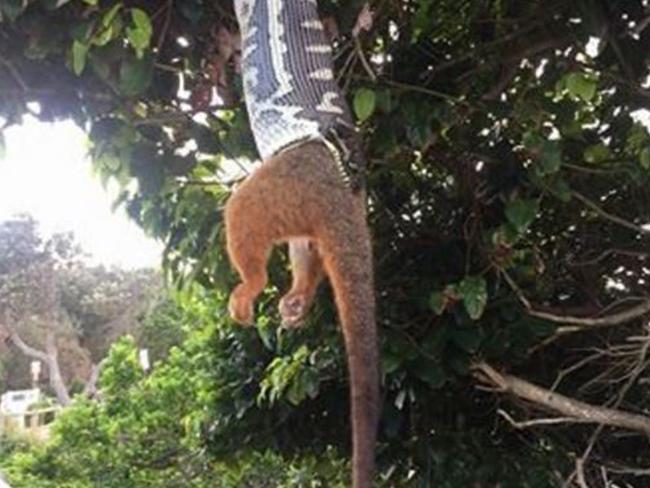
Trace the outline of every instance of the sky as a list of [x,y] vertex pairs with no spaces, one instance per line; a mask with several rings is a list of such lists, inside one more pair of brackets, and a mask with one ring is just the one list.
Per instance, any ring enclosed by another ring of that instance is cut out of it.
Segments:
[[97,264],[114,265],[126,268],[159,266],[162,244],[146,237],[143,231],[127,217],[124,209],[120,208],[113,213],[110,208],[117,191],[104,190],[98,178],[92,176],[91,165],[87,157],[87,140],[82,131],[70,122],[47,124],[27,118],[22,126],[9,128],[5,131],[6,147],[6,157],[0,160],[0,222],[21,213],[29,213],[39,222],[43,238],[53,233],[72,231],[84,251],[91,255],[90,261]]

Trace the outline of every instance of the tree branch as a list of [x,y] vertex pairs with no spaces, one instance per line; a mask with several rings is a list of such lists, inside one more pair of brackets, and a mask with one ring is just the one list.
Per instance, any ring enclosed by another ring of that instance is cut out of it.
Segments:
[[[617,325],[633,320],[650,313],[650,298],[644,299],[640,304],[620,312],[601,317],[589,318],[591,317],[578,317],[565,315],[561,315],[535,309],[519,287],[505,270],[500,270],[506,281],[513,290],[526,309],[529,315],[552,322],[584,327],[601,327]],[[565,332],[572,332],[580,329],[568,328]]]
[[165,8],[166,10],[165,18],[163,24],[156,46],[157,54],[159,55],[164,43],[171,23],[173,6],[173,0],[168,0]]
[[583,195],[573,190],[572,195],[575,199],[580,201],[600,216],[614,223],[639,233],[646,235],[650,235],[650,228],[647,228],[637,225],[622,218],[612,214],[604,210],[594,202]]
[[96,397],[98,392],[97,385],[101,371],[104,361],[98,362],[100,363],[92,364],[91,371],[90,375],[84,388],[83,393],[90,398]]
[[594,405],[569,397],[560,394],[533,384],[514,376],[499,372],[485,362],[480,362],[473,365],[475,377],[481,382],[497,387],[503,392],[512,394],[522,399],[529,401],[546,410],[552,411],[580,422],[617,427],[640,432],[650,435],[650,417],[645,416],[610,408]]
[[565,417],[543,418],[524,421],[516,421],[512,416],[502,409],[498,409],[497,414],[504,418],[510,424],[517,429],[525,429],[531,427],[543,425],[554,425],[570,423],[574,424],[577,423],[588,423],[588,421],[584,419],[577,419],[573,417]]
[[24,91],[28,91],[29,87],[28,86],[18,71],[12,63],[4,58],[0,56],[0,65],[3,65],[7,70],[20,88]]
[[27,356],[41,361],[47,364],[49,363],[49,359],[48,355],[44,352],[36,349],[26,344],[16,331],[11,328],[7,326],[3,326],[9,333],[9,338],[12,342],[21,352]]

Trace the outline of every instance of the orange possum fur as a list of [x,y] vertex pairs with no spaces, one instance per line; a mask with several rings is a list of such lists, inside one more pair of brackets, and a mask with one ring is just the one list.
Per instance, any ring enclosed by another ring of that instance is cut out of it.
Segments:
[[293,326],[299,324],[310,306],[315,291],[325,272],[333,289],[346,347],[350,380],[351,404],[351,421],[353,428],[353,487],[358,488],[371,488],[374,469],[374,449],[379,411],[379,378],[371,240],[366,219],[364,191],[353,192],[345,183],[329,149],[322,142],[310,141],[292,147],[270,158],[245,180],[229,199],[225,211],[227,249],[232,263],[239,273],[242,281],[230,295],[229,310],[234,320],[243,324],[252,324],[254,320],[254,301],[267,283],[267,260],[273,245],[289,241],[293,273],[293,286],[279,303],[284,325]]

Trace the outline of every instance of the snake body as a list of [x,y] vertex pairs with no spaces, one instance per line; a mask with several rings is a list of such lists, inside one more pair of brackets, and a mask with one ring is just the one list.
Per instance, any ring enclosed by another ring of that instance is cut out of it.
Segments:
[[334,77],[332,50],[324,31],[315,0],[235,0],[235,8],[242,37],[242,72],[244,93],[255,142],[260,156],[264,160],[291,146],[306,140],[322,140],[332,152],[346,182],[355,187],[362,171],[358,138],[347,102]]

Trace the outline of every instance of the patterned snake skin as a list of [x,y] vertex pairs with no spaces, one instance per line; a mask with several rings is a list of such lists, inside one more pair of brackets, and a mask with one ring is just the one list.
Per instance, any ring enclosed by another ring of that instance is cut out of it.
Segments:
[[266,159],[286,148],[306,140],[321,140],[330,149],[346,183],[355,188],[362,185],[363,158],[360,149],[360,142],[346,101],[334,78],[332,50],[327,40],[318,14],[316,0],[234,0],[242,38],[242,69],[245,98],[255,140],[261,159]]

